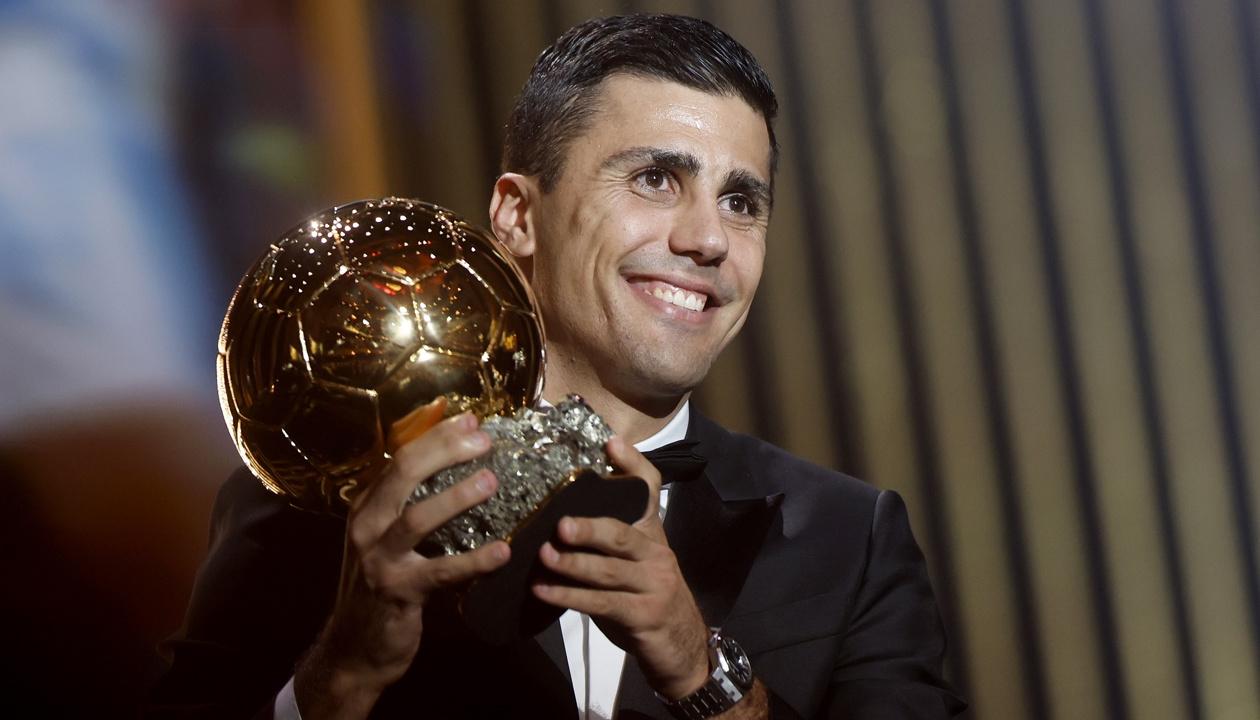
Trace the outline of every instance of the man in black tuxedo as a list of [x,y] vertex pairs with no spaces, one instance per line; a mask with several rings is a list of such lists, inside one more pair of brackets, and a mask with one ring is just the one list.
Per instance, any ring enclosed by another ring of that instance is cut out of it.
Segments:
[[[485,453],[489,439],[466,414],[445,421],[397,453],[392,468],[357,500],[346,522],[296,512],[243,472],[228,481],[215,507],[214,538],[181,633],[171,644],[172,667],[154,691],[152,711],[303,717],[574,717],[661,717],[940,718],[962,710],[940,675],[945,640],[923,562],[899,497],[805,462],[759,440],[730,433],[690,409],[687,397],[745,321],[762,270],[777,151],[772,124],[778,106],[766,75],[748,51],[708,22],[669,16],[635,16],[591,21],[573,28],[540,56],[509,120],[501,175],[490,202],[491,227],[530,277],[548,332],[545,398],[581,394],[619,434],[607,446],[614,465],[649,482],[652,500],[647,514],[632,526],[610,518],[565,518],[539,553],[540,562],[567,582],[532,585],[536,598],[569,612],[537,638],[503,648],[485,647],[452,620],[443,590],[506,564],[510,549],[501,541],[460,556],[426,559],[412,550],[435,527],[494,493],[498,482],[485,470],[427,501],[403,507],[412,488],[440,469]],[[640,451],[680,437],[689,441],[673,454],[694,478],[662,488],[659,470]]]

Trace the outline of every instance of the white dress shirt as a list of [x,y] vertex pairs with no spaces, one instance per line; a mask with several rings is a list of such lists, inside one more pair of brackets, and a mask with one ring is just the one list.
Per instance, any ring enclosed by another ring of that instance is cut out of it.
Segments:
[[[612,643],[586,615],[569,609],[559,617],[580,720],[611,720],[615,704],[625,658],[624,651]],[[634,446],[642,453],[685,438],[689,422],[689,401],[675,415],[659,432]],[[301,720],[291,677],[276,697],[274,705],[274,720]],[[660,514],[663,519],[668,502],[668,488],[664,487],[660,495]]]

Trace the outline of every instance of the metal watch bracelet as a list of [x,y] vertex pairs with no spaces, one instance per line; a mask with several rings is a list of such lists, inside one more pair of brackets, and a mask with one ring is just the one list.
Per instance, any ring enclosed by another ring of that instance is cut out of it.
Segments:
[[723,636],[719,628],[710,628],[710,637],[707,644],[709,658],[710,674],[705,684],[694,692],[673,702],[657,694],[672,715],[680,720],[706,720],[731,708],[752,688],[753,678],[750,662],[740,646],[731,638]]

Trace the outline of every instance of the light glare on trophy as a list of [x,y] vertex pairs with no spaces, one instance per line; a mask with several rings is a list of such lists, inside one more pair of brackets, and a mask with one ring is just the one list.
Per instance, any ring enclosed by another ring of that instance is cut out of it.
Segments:
[[494,643],[538,630],[554,613],[531,605],[525,583],[538,571],[531,555],[550,536],[560,515],[611,516],[633,522],[646,508],[646,484],[610,477],[603,446],[612,432],[580,398],[571,397],[555,407],[539,408],[544,368],[544,330],[530,286],[505,249],[492,236],[444,208],[417,200],[387,198],[340,205],[312,216],[272,244],[241,281],[231,301],[220,333],[217,366],[221,406],[234,442],[244,462],[266,487],[304,509],[344,515],[353,499],[386,470],[400,432],[438,420],[425,414],[471,411],[483,419],[494,446],[484,456],[442,471],[416,488],[408,502],[421,501],[481,467],[491,467],[501,483],[495,496],[446,524],[417,548],[426,555],[467,551],[497,538],[513,543],[512,563],[461,592],[461,610],[472,628]]

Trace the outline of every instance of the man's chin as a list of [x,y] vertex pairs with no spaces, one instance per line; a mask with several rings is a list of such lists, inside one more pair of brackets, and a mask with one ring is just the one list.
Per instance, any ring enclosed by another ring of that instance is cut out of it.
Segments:
[[677,399],[694,390],[703,380],[709,371],[712,361],[707,359],[703,361],[667,364],[658,362],[646,364],[635,364],[632,370],[628,373],[624,385],[628,392],[648,398],[667,399]]

